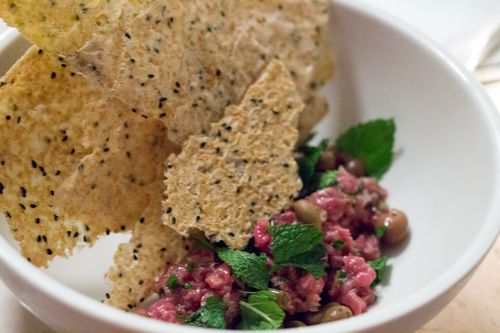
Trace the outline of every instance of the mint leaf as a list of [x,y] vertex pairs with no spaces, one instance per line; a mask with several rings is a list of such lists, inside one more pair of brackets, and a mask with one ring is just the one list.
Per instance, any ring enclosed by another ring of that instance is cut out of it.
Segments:
[[207,298],[204,306],[195,312],[191,314],[185,323],[194,326],[210,328],[215,328],[222,329],[226,328],[225,316],[225,305],[220,297],[211,296]]
[[345,243],[344,242],[340,240],[337,240],[332,243],[332,246],[334,249],[341,250],[345,247]]
[[171,292],[173,292],[177,287],[179,283],[178,277],[176,275],[172,274],[167,278],[166,285]]
[[257,330],[276,329],[280,327],[285,317],[285,313],[278,305],[276,295],[268,291],[260,291],[255,293],[251,293],[246,301],[240,301],[240,308],[242,320],[241,328],[247,330]]
[[320,174],[320,175],[318,183],[318,189],[322,189],[333,185],[337,182],[338,171],[327,171],[325,172]]
[[326,253],[323,243],[323,235],[320,230],[311,225],[301,224],[286,224],[273,229],[273,238],[270,247],[274,260],[274,264],[271,270],[275,271],[285,267],[293,266],[301,268],[311,273],[317,279],[325,274],[325,265],[323,258]]
[[371,285],[372,288],[376,287],[383,279],[388,269],[387,260],[388,262],[388,258],[387,256],[383,256],[378,259],[372,261],[368,261],[368,263],[375,271],[377,275],[376,278]]
[[396,127],[393,119],[379,119],[357,125],[339,136],[336,142],[336,146],[342,151],[355,158],[359,158],[364,162],[366,169],[368,175],[380,179],[389,168],[392,162],[394,138]]
[[322,150],[318,147],[305,146],[301,150],[304,156],[297,160],[298,165],[299,169],[299,175],[303,183],[305,189],[313,183],[313,179],[315,175],[316,164],[318,163]]
[[217,252],[220,259],[227,263],[231,267],[234,274],[247,285],[253,288],[261,290],[267,289],[270,277],[269,268],[267,264],[267,257],[264,253],[259,256],[248,252],[225,248],[219,250]]

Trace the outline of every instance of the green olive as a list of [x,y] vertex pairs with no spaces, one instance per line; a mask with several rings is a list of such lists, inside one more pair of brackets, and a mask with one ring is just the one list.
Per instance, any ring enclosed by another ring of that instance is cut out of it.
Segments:
[[276,302],[280,308],[285,310],[289,308],[290,308],[291,302],[291,298],[289,293],[287,292],[276,289],[270,289],[268,290],[276,295]]
[[375,224],[375,228],[384,228],[385,231],[381,240],[384,244],[391,245],[395,245],[405,240],[408,235],[408,221],[407,217],[405,213],[399,210],[395,209],[391,209],[387,212],[381,212]]
[[289,321],[285,321],[284,327],[287,328],[291,328],[304,327],[307,325],[303,322],[298,320],[287,320]]
[[314,313],[313,312],[306,314],[305,319],[306,317],[306,323],[312,325],[323,323],[331,322],[351,317],[353,314],[351,310],[347,307],[335,302],[331,302],[321,307],[319,311]]
[[332,170],[336,169],[336,160],[334,151],[330,150],[326,150],[321,153],[321,154],[317,164],[316,167],[317,170],[323,172],[328,170]]
[[327,217],[327,212],[317,207],[311,202],[305,199],[301,199],[293,203],[292,208],[296,215],[299,221],[307,224],[311,224],[321,229],[321,224],[325,221]]
[[348,172],[357,177],[360,177],[365,176],[365,167],[363,161],[359,159],[352,159],[346,163],[345,167]]

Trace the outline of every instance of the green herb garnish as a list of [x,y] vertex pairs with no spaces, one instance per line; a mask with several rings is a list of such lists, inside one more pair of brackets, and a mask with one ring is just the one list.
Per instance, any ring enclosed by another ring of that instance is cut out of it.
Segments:
[[339,284],[341,285],[345,284],[345,283],[347,279],[347,273],[343,270],[341,269],[337,271],[335,277]]
[[370,287],[374,288],[375,287],[382,282],[383,279],[387,271],[389,266],[387,264],[388,258],[387,256],[383,256],[378,259],[372,261],[368,261],[368,263],[375,271],[377,275],[375,280],[373,282]]
[[247,330],[257,330],[276,329],[280,327],[285,317],[284,311],[278,306],[276,295],[269,291],[260,291],[255,293],[250,293],[248,299],[245,301],[240,301],[241,319],[242,317],[241,328]]
[[344,242],[340,240],[337,240],[332,243],[332,247],[337,250],[341,250],[345,247],[345,243]]
[[341,151],[346,153],[355,158],[361,159],[364,163],[368,175],[380,179],[389,168],[392,162],[394,141],[395,131],[396,127],[393,119],[379,119],[360,124],[350,129],[340,136],[336,141],[336,145]]
[[167,280],[166,285],[168,289],[172,292],[178,287],[179,281],[177,276],[173,274],[167,278]]
[[179,281],[178,277],[176,275],[172,274],[167,278],[166,285],[168,289],[172,292],[174,292],[177,287],[180,287],[186,289],[191,289],[192,287],[192,285],[188,283],[180,284]]
[[379,239],[380,239],[384,236],[388,229],[388,227],[384,225],[385,226],[377,227],[375,229],[375,236]]
[[259,256],[248,252],[224,248],[217,251],[219,258],[226,262],[231,267],[234,274],[247,285],[253,288],[260,290],[267,289],[270,276],[269,268],[267,264],[267,257],[264,253]]
[[293,266],[301,268],[311,273],[317,279],[325,274],[325,265],[323,258],[326,253],[323,243],[323,235],[320,230],[311,225],[299,224],[286,224],[279,227],[273,228],[273,239],[270,247],[274,260],[274,264],[271,270],[275,271],[285,267]]
[[226,328],[225,316],[225,311],[226,307],[221,298],[219,297],[212,296],[207,298],[204,306],[195,312],[191,314],[185,323],[194,326],[210,328],[215,328],[222,329]]
[[318,189],[322,189],[333,185],[337,182],[338,171],[331,171],[329,170],[319,175],[318,185]]

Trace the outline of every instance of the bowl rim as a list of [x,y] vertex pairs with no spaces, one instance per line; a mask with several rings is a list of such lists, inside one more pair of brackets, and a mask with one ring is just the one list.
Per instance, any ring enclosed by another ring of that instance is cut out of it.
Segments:
[[[361,320],[353,318],[334,323],[301,328],[301,332],[340,332],[374,328],[414,312],[441,296],[464,279],[477,266],[493,244],[500,230],[500,174],[494,181],[496,191],[492,199],[484,226],[466,251],[442,275],[416,294],[381,309],[375,309],[363,315]],[[26,284],[62,305],[86,316],[117,328],[136,330],[140,332],[164,332],[170,329],[180,333],[190,333],[201,332],[198,328],[160,322],[128,313],[101,303],[59,282],[31,264],[15,250],[4,238],[0,236],[0,263]],[[500,115],[479,82],[466,69],[426,36],[391,15],[363,3],[346,0],[332,0],[333,5],[341,7],[398,32],[414,42],[431,54],[445,67],[457,77],[470,93],[470,98],[474,100],[483,114],[486,129],[496,147],[495,160],[500,166]],[[0,54],[4,48],[21,36],[15,29],[10,29],[0,36]],[[213,332],[227,332],[224,330],[204,329]]]

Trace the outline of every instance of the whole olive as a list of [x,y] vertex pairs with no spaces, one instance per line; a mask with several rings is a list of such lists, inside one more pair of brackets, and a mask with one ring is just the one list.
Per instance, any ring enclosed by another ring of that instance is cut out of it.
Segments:
[[269,289],[269,291],[276,295],[276,302],[280,308],[285,310],[290,308],[291,304],[291,297],[289,293],[288,292],[276,289]]
[[333,150],[326,150],[321,153],[320,157],[316,166],[316,169],[321,172],[327,171],[328,170],[332,170],[336,169],[336,159],[335,154]]
[[375,225],[376,229],[381,228],[386,229],[381,239],[384,244],[391,245],[395,245],[405,240],[408,235],[408,221],[407,217],[405,213],[399,210],[395,209],[391,209],[387,212],[382,212],[377,219]]
[[347,307],[335,302],[331,302],[321,307],[319,311],[314,313],[313,312],[306,314],[305,319],[306,323],[311,325],[330,322],[348,318],[352,316],[353,314],[350,308]]
[[298,320],[287,320],[286,322],[285,320],[284,327],[287,328],[291,328],[304,327],[307,325],[303,322]]
[[292,204],[292,208],[296,215],[299,221],[307,224],[311,224],[317,227],[317,228],[321,228],[322,223],[326,220],[327,216],[327,212],[317,207],[310,201],[305,199],[300,199]]
[[365,176],[366,173],[364,163],[362,160],[358,159],[353,159],[349,161],[348,161],[346,165],[345,164],[345,169],[354,176],[359,177]]

